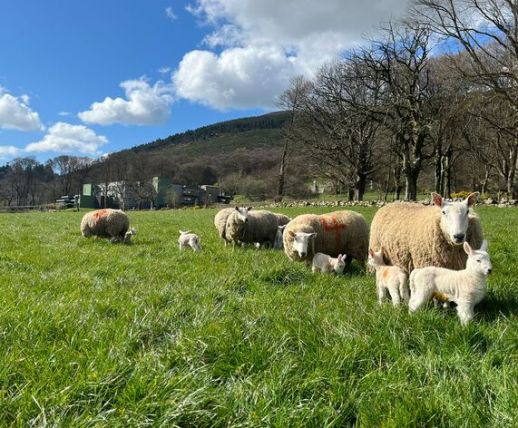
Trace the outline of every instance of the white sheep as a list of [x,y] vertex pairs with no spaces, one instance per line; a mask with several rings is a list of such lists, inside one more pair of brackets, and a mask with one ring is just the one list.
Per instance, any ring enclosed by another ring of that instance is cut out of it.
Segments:
[[466,262],[466,255],[461,246],[466,240],[473,248],[479,248],[483,239],[482,229],[479,218],[469,209],[475,204],[478,194],[473,192],[464,200],[460,202],[447,202],[438,194],[432,193],[433,206],[425,206],[414,203],[394,203],[387,205],[376,212],[371,224],[369,248],[383,248],[385,261],[390,265],[395,265],[399,266],[409,273],[415,268],[430,266],[438,266],[458,270],[463,269]]
[[196,234],[189,231],[183,231],[179,230],[180,235],[178,239],[179,249],[181,250],[185,249],[189,247],[193,249],[193,251],[197,252],[202,250],[200,239]]
[[236,207],[229,212],[226,219],[225,227],[223,228],[224,234],[225,245],[228,243],[232,243],[234,249],[236,244],[240,244],[244,242],[243,239],[245,232],[245,225],[248,221],[249,212],[252,208],[240,207]]
[[390,266],[386,265],[383,259],[383,249],[376,251],[376,252],[369,248],[368,266],[376,271],[376,284],[378,300],[380,305],[389,293],[393,305],[396,306],[400,304],[402,300],[407,301],[409,300],[410,294],[407,282],[407,275],[404,270],[397,266]]
[[334,272],[338,274],[342,274],[346,265],[346,255],[339,254],[336,258],[331,257],[328,255],[321,253],[317,253],[313,256],[312,263],[312,272],[318,272],[327,273]]
[[309,214],[299,215],[287,224],[283,234],[284,251],[291,260],[298,261],[304,261],[310,264],[314,254],[320,252],[332,256],[347,253],[346,266],[350,263],[353,258],[357,260],[364,266],[368,253],[369,229],[362,215],[353,211],[343,210],[320,215]]
[[131,237],[136,234],[135,229],[129,227],[130,222],[126,213],[120,210],[110,209],[99,209],[101,210],[90,211],[83,216],[80,227],[81,232],[84,237],[96,236],[105,237],[109,237],[111,242],[121,242],[128,243],[131,241]]
[[474,250],[466,241],[463,246],[467,258],[466,267],[462,270],[452,270],[439,267],[427,267],[414,270],[410,276],[411,296],[408,309],[413,313],[426,303],[430,301],[435,294],[443,296],[457,304],[457,312],[462,324],[466,324],[474,317],[474,306],[482,300],[486,293],[486,279],[493,269],[487,250],[487,241],[483,241],[480,250]]

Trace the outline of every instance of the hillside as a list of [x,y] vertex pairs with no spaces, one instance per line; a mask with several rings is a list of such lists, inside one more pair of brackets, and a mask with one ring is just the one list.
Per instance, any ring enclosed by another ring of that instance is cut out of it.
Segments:
[[195,155],[207,148],[217,146],[224,151],[231,151],[237,148],[252,147],[256,144],[263,145],[275,145],[280,136],[280,130],[288,118],[289,113],[280,111],[253,117],[242,118],[218,123],[176,134],[145,144],[140,145],[130,149],[134,152],[148,152],[168,150],[175,146],[175,154],[182,154],[184,147],[188,154]]

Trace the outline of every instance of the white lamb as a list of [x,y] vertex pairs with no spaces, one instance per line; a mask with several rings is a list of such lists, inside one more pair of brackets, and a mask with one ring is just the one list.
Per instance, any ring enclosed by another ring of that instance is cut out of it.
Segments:
[[197,252],[202,250],[201,246],[200,239],[197,235],[188,231],[179,231],[180,235],[178,239],[179,249],[182,250],[189,247],[193,249],[193,251]]
[[492,270],[492,265],[487,251],[488,243],[484,240],[479,250],[473,250],[468,243],[464,241],[464,250],[468,256],[465,269],[457,271],[438,267],[427,267],[414,270],[410,276],[410,287],[412,293],[409,304],[409,308],[412,313],[429,301],[435,294],[442,296],[457,304],[457,311],[461,324],[465,325],[474,317],[474,306],[482,300],[486,293],[486,277]]
[[376,271],[376,285],[379,305],[380,305],[389,293],[393,306],[397,306],[403,301],[409,301],[410,294],[407,282],[407,275],[405,271],[398,266],[390,266],[385,264],[383,257],[383,248],[376,252],[369,248],[368,266]]
[[331,257],[328,255],[321,253],[317,253],[313,256],[312,263],[312,272],[317,272],[328,273],[333,271],[338,274],[342,274],[346,265],[345,258],[346,260],[346,255],[339,254],[336,258]]

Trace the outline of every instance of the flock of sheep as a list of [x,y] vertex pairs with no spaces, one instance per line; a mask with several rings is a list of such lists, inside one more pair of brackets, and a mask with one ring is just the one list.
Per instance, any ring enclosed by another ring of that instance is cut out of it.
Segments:
[[[224,208],[215,215],[214,224],[225,244],[240,245],[251,244],[282,249],[291,260],[310,263],[313,271],[342,273],[355,258],[364,268],[367,261],[369,267],[376,272],[377,295],[380,304],[388,295],[395,306],[407,301],[411,313],[430,301],[447,305],[453,301],[457,306],[457,312],[462,324],[469,322],[474,316],[474,306],[482,300],[486,291],[486,279],[492,268],[479,218],[471,209],[479,194],[472,193],[463,201],[449,202],[436,193],[432,193],[432,206],[400,202],[390,204],[378,210],[373,219],[370,229],[362,215],[352,211],[343,210],[320,215],[308,214],[300,215],[292,219],[282,214],[242,207]],[[128,215],[120,210],[103,209],[86,213],[81,222],[81,233],[86,237],[93,235],[109,237],[112,242],[129,242],[136,231],[129,227]],[[190,247],[195,251],[201,251],[201,243],[197,234],[181,230],[178,242],[180,250]]]

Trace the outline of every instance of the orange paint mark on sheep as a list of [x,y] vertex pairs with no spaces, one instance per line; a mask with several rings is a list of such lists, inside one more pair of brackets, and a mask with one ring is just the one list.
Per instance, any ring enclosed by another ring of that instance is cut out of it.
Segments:
[[325,232],[334,232],[335,236],[335,246],[338,251],[341,247],[341,232],[347,227],[344,223],[339,223],[335,216],[321,216],[321,223]]
[[103,218],[108,216],[109,215],[109,211],[106,209],[102,209],[97,211],[94,213],[95,220],[98,221]]
[[442,293],[434,292],[432,297],[441,302],[447,302],[449,301],[448,297],[444,294]]
[[389,271],[388,269],[384,269],[382,274],[383,278],[383,279],[387,280],[387,279],[389,275]]

